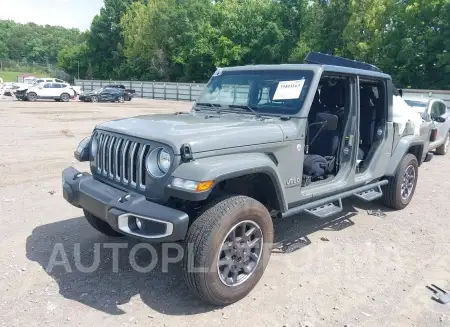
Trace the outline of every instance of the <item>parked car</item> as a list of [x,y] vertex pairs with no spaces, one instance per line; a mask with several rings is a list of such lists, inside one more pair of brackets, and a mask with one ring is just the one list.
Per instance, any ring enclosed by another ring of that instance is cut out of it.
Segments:
[[23,100],[34,101],[41,99],[52,99],[58,101],[68,102],[71,98],[75,96],[75,92],[70,85],[66,84],[54,83],[40,83],[33,86],[25,90],[16,91],[15,94],[16,98]]
[[20,85],[17,85],[17,83],[11,82],[5,82],[7,83],[3,83],[3,87],[2,87],[4,92],[3,95],[7,96],[11,96],[12,94],[10,93],[13,93],[20,88]]
[[[105,88],[118,88],[124,90],[126,92],[130,93],[132,95],[136,94],[134,89],[128,89],[124,86],[126,85],[120,84],[108,84],[110,85],[106,85]],[[131,98],[130,99],[131,101]]]
[[274,239],[273,219],[281,219],[307,213],[321,219],[343,212],[342,199],[352,196],[369,202],[380,198],[385,205],[395,210],[404,209],[412,200],[418,180],[419,166],[433,157],[427,152],[430,134],[415,135],[414,127],[408,121],[401,132],[393,119],[392,105],[395,88],[389,75],[368,64],[312,52],[305,60],[307,64],[246,66],[221,68],[215,72],[190,112],[141,116],[107,122],[97,126],[91,135],[80,143],[74,154],[77,160],[90,163],[90,174],[68,167],[62,173],[63,196],[69,203],[84,210],[84,215],[93,228],[109,236],[128,236],[151,242],[172,242],[184,240],[184,275],[190,289],[202,299],[215,305],[231,304],[245,297],[260,280],[269,261]]
[[22,84],[16,83],[21,87],[17,90],[22,92],[20,93],[23,93],[23,91],[26,91],[31,87],[37,86],[43,83],[52,83],[63,84],[73,89],[75,95],[78,95],[82,93],[81,87],[77,86],[71,86],[70,83],[60,79],[54,78],[44,77],[46,78],[37,78],[33,79],[28,83],[20,83]]
[[450,139],[449,135],[450,129],[450,110],[448,109],[446,104],[443,100],[439,99],[423,97],[414,97],[405,95],[404,98],[405,102],[414,110],[419,113],[424,121],[433,121],[435,129],[435,134],[429,148],[430,151],[435,150],[436,154],[444,155],[448,152],[450,144]]
[[117,88],[101,88],[90,92],[84,93],[79,96],[79,101],[90,102],[122,102],[131,100],[131,95],[127,92],[121,89]]

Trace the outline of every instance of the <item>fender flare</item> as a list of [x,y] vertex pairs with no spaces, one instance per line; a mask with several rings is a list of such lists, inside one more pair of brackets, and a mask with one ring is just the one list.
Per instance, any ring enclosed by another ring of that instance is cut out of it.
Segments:
[[[281,178],[277,170],[276,164],[269,156],[263,153],[244,153],[242,154],[224,155],[199,159],[182,164],[173,171],[172,176],[173,177],[196,181],[206,181],[213,180],[216,185],[223,181],[234,178],[256,173],[263,173],[270,177],[275,190],[279,207],[282,212],[287,211],[287,206],[285,200],[284,190],[280,182]],[[199,193],[184,190],[174,189],[169,185],[166,190],[170,196],[193,201],[199,201],[207,199],[212,190]]]
[[403,157],[408,153],[411,147],[416,146],[420,146],[422,150],[417,158],[419,165],[421,164],[424,151],[424,140],[413,140],[417,137],[413,136],[406,136],[401,139],[398,143],[392,155],[389,163],[386,170],[386,175],[391,176],[395,175],[398,166]]

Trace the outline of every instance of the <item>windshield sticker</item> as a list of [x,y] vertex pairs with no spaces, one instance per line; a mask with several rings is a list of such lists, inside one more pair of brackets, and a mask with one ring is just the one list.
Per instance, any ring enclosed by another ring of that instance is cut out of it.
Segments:
[[278,83],[278,85],[275,93],[273,97],[273,100],[281,100],[298,99],[304,86],[305,80],[303,79],[304,80],[283,81]]

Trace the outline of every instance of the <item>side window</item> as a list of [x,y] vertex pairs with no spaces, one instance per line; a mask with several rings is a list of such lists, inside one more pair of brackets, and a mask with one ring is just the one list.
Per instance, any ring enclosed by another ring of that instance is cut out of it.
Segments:
[[40,79],[35,82],[37,83],[41,83],[45,81],[42,79]]
[[438,102],[434,102],[432,105],[430,114],[432,118],[439,117],[441,115],[440,110],[440,103]]
[[66,88],[69,86],[66,84],[61,84],[61,88]]
[[53,82],[53,80],[49,79],[47,79],[46,82]]
[[447,111],[446,106],[444,103],[440,102],[439,103],[440,107],[439,108],[440,116],[444,115],[446,112]]
[[52,86],[53,85],[49,83],[45,83],[47,84],[44,84],[44,88],[51,88]]
[[64,83],[64,81],[60,79],[55,79],[55,82],[60,83]]
[[52,86],[52,88],[61,88],[61,85],[56,83],[53,83]]

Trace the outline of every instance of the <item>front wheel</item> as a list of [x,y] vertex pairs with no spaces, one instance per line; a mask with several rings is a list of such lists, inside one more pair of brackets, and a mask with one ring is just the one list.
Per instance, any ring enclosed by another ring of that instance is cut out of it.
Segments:
[[117,99],[117,100],[119,103],[123,103],[124,101],[124,97],[123,96],[119,96]]
[[36,93],[34,92],[30,92],[27,94],[27,98],[28,100],[33,102],[37,100],[37,98],[38,98]]
[[98,102],[98,97],[96,96],[92,96],[91,98],[91,102],[96,103]]
[[205,301],[215,305],[227,305],[238,301],[247,295],[255,286],[261,278],[270,258],[273,235],[273,228],[272,219],[267,209],[260,202],[245,196],[231,196],[215,202],[210,206],[193,222],[188,231],[184,246],[185,251],[183,263],[185,278],[190,289]]
[[436,153],[440,155],[446,155],[447,151],[448,152],[450,145],[450,138],[448,133],[446,136],[443,144],[437,148],[436,149]]
[[382,202],[388,207],[397,210],[404,209],[410,202],[414,194],[418,179],[418,162],[416,157],[412,154],[406,154],[401,161],[394,176],[389,178],[389,183],[383,187],[383,195]]

